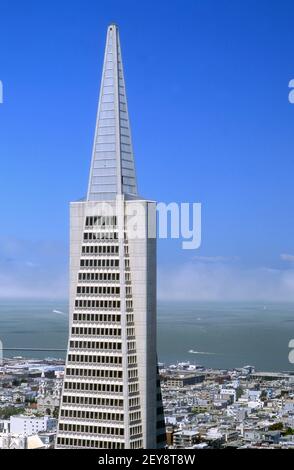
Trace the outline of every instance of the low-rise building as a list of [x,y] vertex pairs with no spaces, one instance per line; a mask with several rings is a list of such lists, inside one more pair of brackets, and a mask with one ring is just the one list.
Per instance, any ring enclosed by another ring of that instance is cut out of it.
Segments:
[[205,378],[205,374],[199,373],[191,373],[187,374],[182,374],[166,376],[164,378],[165,385],[168,387],[176,387],[181,388],[192,385],[198,384],[203,382]]
[[182,431],[175,432],[173,436],[173,446],[176,448],[190,448],[192,447],[199,442],[199,432],[195,430],[180,430]]
[[18,415],[14,416],[11,416],[10,421],[10,432],[13,434],[18,434],[26,436],[30,436],[38,433],[54,429],[56,426],[57,420],[48,416],[44,416],[40,417],[32,415]]

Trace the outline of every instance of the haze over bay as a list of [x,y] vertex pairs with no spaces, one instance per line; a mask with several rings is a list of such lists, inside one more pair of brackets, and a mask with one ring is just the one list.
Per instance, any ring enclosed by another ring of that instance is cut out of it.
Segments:
[[[255,365],[257,369],[271,371],[294,370],[294,366],[288,362],[289,346],[290,339],[294,338],[294,303],[263,303],[237,302],[231,303],[217,302],[167,302],[159,301],[158,306],[158,345],[159,361],[169,364],[179,361],[188,361],[210,367],[223,368],[240,367],[247,364]],[[66,302],[17,300],[19,301],[2,300],[0,304],[1,332],[0,338],[5,348],[65,349],[67,345],[68,319],[68,306]],[[28,357],[43,358],[48,356],[64,357],[63,352],[39,351],[10,351],[3,351],[6,357],[21,355]]]

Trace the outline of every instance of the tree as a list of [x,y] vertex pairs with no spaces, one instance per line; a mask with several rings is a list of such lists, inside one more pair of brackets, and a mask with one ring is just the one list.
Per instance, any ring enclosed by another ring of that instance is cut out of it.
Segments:
[[239,386],[236,391],[236,400],[238,401],[241,396],[243,395],[244,391],[244,389],[240,386]]
[[282,422],[279,422],[275,423],[271,425],[270,425],[268,429],[271,431],[279,430],[283,430],[284,426]]
[[261,401],[265,401],[267,398],[267,394],[266,390],[262,390],[260,397]]
[[290,427],[287,427],[287,428],[284,434],[287,435],[294,435],[294,429]]
[[19,407],[16,408],[14,407],[9,406],[2,409],[0,409],[0,418],[3,419],[7,419],[11,416],[23,413],[25,408]]

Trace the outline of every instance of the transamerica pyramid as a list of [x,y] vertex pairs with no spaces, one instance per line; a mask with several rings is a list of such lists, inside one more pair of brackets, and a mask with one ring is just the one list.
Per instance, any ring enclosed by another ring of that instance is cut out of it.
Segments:
[[[133,449],[144,448],[159,448],[165,446],[165,426],[157,364],[156,343],[156,236],[149,237],[149,227],[153,227],[152,234],[156,233],[156,202],[141,198],[138,194],[118,27],[112,23],[108,28],[88,190],[86,200],[71,203],[70,214],[70,263],[69,338],[56,443],[56,448]],[[140,209],[137,216],[136,225],[141,235],[135,237],[132,214],[139,205]]]

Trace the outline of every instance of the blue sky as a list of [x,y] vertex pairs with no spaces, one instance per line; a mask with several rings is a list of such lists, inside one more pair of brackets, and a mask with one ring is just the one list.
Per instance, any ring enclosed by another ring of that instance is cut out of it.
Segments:
[[288,102],[288,83],[294,77],[293,30],[294,3],[290,1],[176,0],[144,1],[86,0],[27,2],[2,0],[0,7],[0,76],[4,89],[4,103],[0,105],[0,199],[1,203],[0,246],[0,296],[66,296],[68,243],[68,203],[84,196],[86,190],[107,24],[111,22],[119,23],[140,194],[161,201],[196,201],[202,203],[202,245],[198,251],[182,250],[180,241],[159,241],[159,295],[164,298],[172,296],[215,300],[236,298],[253,299],[294,300],[294,229],[293,204],[294,106]]

